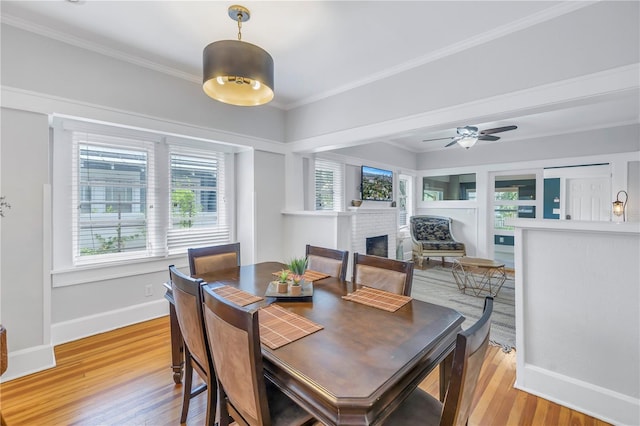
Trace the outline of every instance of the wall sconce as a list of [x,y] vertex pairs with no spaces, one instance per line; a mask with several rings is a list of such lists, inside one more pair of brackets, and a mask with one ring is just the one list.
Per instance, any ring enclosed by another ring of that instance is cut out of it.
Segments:
[[[613,211],[614,215],[618,216],[622,216],[623,220],[623,222],[626,221],[626,206],[628,198],[628,195],[626,191],[622,190],[619,190],[616,196],[616,201],[613,202]],[[624,202],[620,201],[619,197],[621,193],[623,193],[625,197]]]

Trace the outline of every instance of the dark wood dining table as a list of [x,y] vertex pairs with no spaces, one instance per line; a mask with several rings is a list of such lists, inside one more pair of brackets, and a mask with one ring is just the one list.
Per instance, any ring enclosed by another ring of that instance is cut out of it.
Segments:
[[[464,318],[459,312],[449,308],[413,299],[394,313],[362,304],[343,300],[342,296],[355,290],[351,283],[330,276],[314,282],[313,296],[311,301],[285,301],[266,298],[247,307],[256,308],[275,303],[322,326],[321,330],[274,350],[262,344],[265,375],[293,399],[323,423],[331,425],[379,425],[436,366],[440,366],[440,399],[444,398],[456,337]],[[271,274],[280,270],[286,265],[276,262],[266,262],[205,274],[199,277],[212,286],[228,285],[259,296],[264,295],[270,281],[276,278]],[[179,383],[182,375],[183,357],[181,351],[182,339],[172,306],[172,345],[174,380]],[[171,302],[173,298],[169,288],[166,297]]]

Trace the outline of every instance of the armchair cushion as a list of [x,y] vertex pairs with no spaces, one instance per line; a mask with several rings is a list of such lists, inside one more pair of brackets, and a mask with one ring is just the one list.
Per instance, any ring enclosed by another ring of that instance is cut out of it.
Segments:
[[451,256],[458,257],[466,255],[466,249],[464,243],[455,240],[451,232],[451,218],[447,217],[423,215],[421,216],[412,216],[410,219],[410,232],[413,243],[413,257],[417,259],[418,266],[422,266],[423,258],[433,256],[442,257],[443,265],[445,256]]

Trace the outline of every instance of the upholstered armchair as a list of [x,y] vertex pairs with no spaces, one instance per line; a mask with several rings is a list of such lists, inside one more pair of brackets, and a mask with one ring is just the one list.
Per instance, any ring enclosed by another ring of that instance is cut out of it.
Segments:
[[431,257],[441,257],[443,266],[445,257],[461,257],[466,255],[465,245],[455,240],[451,232],[451,218],[447,217],[424,215],[419,216],[412,216],[410,219],[410,232],[413,246],[412,255],[419,267],[422,267],[423,259]]

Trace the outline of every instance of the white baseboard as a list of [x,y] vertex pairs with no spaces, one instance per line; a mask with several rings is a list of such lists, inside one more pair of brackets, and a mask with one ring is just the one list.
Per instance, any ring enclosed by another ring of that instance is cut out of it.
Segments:
[[7,369],[0,380],[0,384],[11,380],[54,367],[56,365],[53,345],[41,345],[8,353],[8,358]]
[[169,303],[164,298],[150,302],[132,306],[116,310],[105,312],[68,321],[52,324],[51,330],[52,344],[56,345],[112,330],[133,324],[168,315],[169,311]]
[[621,425],[640,425],[640,399],[626,395],[589,383],[582,381],[531,365],[526,365],[523,371],[518,372],[517,379],[513,387],[527,392],[612,424]]

